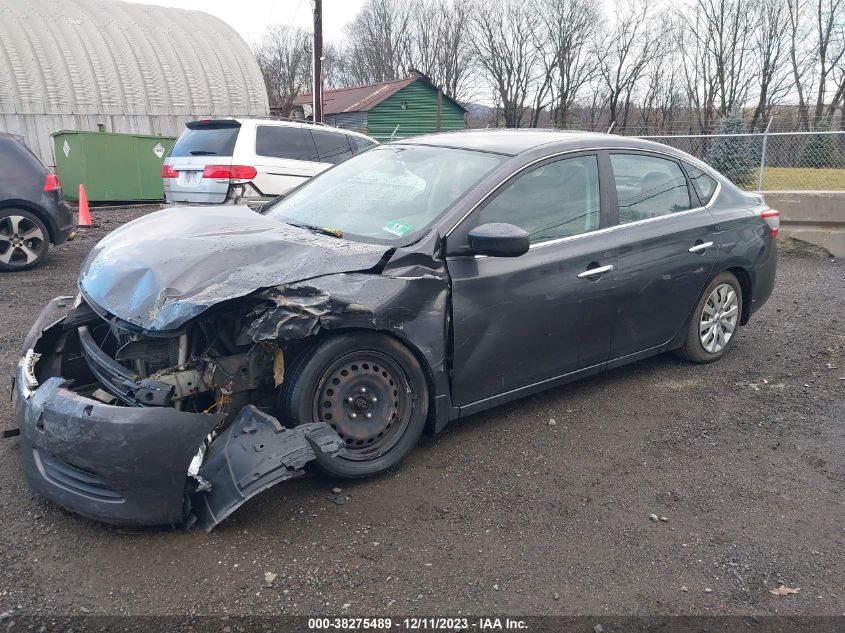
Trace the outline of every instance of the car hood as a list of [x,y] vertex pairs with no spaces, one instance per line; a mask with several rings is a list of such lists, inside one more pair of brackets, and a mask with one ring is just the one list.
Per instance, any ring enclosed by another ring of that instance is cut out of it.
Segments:
[[150,214],[120,227],[97,244],[83,263],[78,284],[87,299],[116,317],[146,330],[165,331],[176,329],[213,305],[252,293],[258,289],[287,284],[333,273],[367,271],[378,264],[391,247],[349,241],[291,226],[261,215],[244,206],[211,206],[207,207],[174,207]]

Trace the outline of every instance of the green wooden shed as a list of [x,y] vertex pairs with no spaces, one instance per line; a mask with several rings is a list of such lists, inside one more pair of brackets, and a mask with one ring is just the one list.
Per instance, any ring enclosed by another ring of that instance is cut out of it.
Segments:
[[[423,74],[415,72],[405,79],[324,91],[324,123],[343,128],[363,132],[381,141],[387,140],[393,136],[398,138],[466,128],[466,109],[456,101],[445,94],[441,94],[436,86]],[[294,117],[309,118],[311,114],[312,94],[302,94],[294,100]]]

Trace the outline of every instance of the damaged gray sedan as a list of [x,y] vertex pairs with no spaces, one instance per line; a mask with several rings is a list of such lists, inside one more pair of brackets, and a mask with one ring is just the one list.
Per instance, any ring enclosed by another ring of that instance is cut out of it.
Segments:
[[208,531],[253,495],[302,473],[309,462],[338,477],[362,477],[384,472],[407,456],[426,429],[435,434],[453,419],[672,348],[698,363],[717,360],[773,288],[777,213],[691,157],[658,144],[603,135],[489,131],[429,136],[379,147],[335,167],[257,213],[244,207],[172,208],[140,218],[111,233],[94,248],[80,270],[78,297],[58,297],[45,308],[24,342],[14,395],[24,471],[31,486],[53,501],[83,515],[111,523],[144,525],[197,523]]

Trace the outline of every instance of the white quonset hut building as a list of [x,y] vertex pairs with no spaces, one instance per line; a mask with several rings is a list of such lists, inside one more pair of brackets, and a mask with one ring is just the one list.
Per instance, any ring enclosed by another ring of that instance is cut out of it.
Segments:
[[229,25],[207,13],[110,0],[0,0],[0,130],[23,136],[30,148],[48,164],[54,164],[50,134],[61,129],[179,136],[186,121],[197,118],[220,116],[261,116],[269,113],[266,91],[261,72],[246,42]]

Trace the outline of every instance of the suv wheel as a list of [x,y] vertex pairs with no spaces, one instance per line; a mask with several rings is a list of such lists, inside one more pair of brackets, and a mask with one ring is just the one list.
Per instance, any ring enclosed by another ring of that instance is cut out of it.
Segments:
[[44,259],[47,255],[49,247],[49,234],[45,225],[38,217],[29,211],[18,209],[1,209],[0,214],[0,270],[7,271],[22,270],[30,268]]

